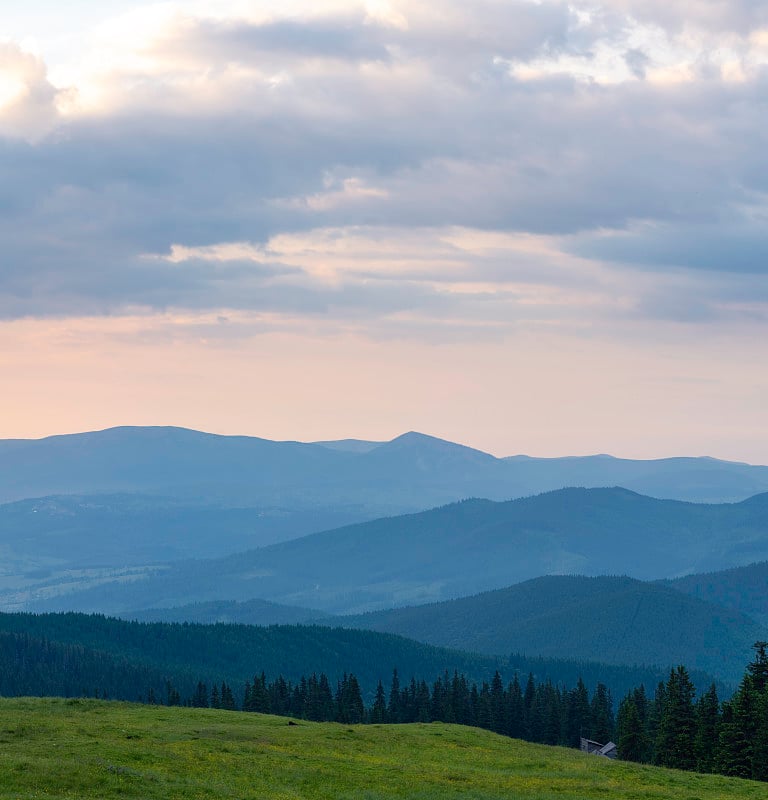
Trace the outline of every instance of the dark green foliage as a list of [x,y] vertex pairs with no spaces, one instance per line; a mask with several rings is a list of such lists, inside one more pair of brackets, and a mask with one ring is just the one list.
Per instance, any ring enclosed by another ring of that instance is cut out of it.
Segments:
[[381,681],[378,681],[377,687],[373,705],[371,706],[370,720],[372,724],[379,724],[387,722],[387,713],[386,698],[383,685]]
[[694,707],[693,702],[695,690],[684,667],[680,666],[671,671],[666,688],[666,695],[659,722],[655,748],[655,761],[659,765],[681,769],[693,769],[697,763],[694,751],[695,728]]
[[715,770],[725,774],[762,780],[768,779],[768,660],[765,641],[759,641],[754,644],[755,654],[737,691],[728,703],[724,704],[717,749],[714,756]]
[[753,660],[747,667],[752,689],[757,692],[763,692],[768,684],[768,656],[765,651],[768,646],[768,642],[763,641],[759,641],[754,644],[755,656]]
[[152,703],[165,696],[170,672],[149,664],[134,661],[121,656],[93,650],[75,643],[60,643],[26,634],[0,631],[0,696],[49,696],[54,695],[74,697],[82,696],[134,700],[145,700],[149,689]]
[[[69,696],[100,689],[115,699],[136,700],[152,683],[159,698],[165,698],[165,681],[170,679],[184,701],[195,696],[200,679],[209,687],[223,679],[235,687],[253,679],[255,667],[269,675],[283,674],[292,681],[314,672],[327,674],[332,682],[339,681],[345,670],[353,669],[367,703],[371,702],[383,666],[395,664],[422,680],[449,668],[449,674],[455,670],[474,681],[490,681],[497,669],[506,682],[516,674],[533,674],[539,682],[549,679],[556,684],[574,685],[581,675],[589,686],[603,681],[619,697],[640,683],[654,683],[660,677],[660,670],[516,656],[506,659],[478,656],[425,645],[388,634],[310,626],[271,626],[267,628],[236,625],[205,626],[192,624],[138,623],[106,618],[99,615],[65,614],[0,614],[0,631],[26,636],[29,642],[46,642],[90,652],[84,659],[81,678],[69,680],[73,672],[34,670],[38,656],[31,656],[23,678],[14,678],[14,667],[0,672],[0,692],[7,694],[57,694]],[[127,678],[128,667],[134,675],[150,672],[158,677]],[[108,677],[120,663],[120,680]],[[399,709],[389,710],[392,721],[398,720]],[[707,687],[712,679],[702,675],[701,682]],[[98,667],[99,660],[109,663],[110,667]]]
[[716,688],[713,684],[697,701],[695,709],[695,729],[694,752],[697,771],[707,773],[712,772],[714,768],[714,760],[719,731],[719,702]]
[[[398,634],[430,644],[490,654],[505,654],[515,650],[554,658],[567,654],[570,658],[629,665],[642,663],[663,666],[684,663],[736,685],[755,640],[765,635],[765,630],[752,619],[654,583],[645,583],[625,577],[557,576],[540,577],[511,587],[439,603],[386,610],[342,619],[343,625]],[[661,625],[667,635],[657,635]],[[693,677],[701,689],[706,686]]]
[[589,738],[591,713],[588,691],[581,675],[575,688],[568,693],[565,702],[564,733],[564,743],[571,747],[578,747],[581,737]]
[[359,684],[356,678],[352,673],[347,677],[346,673],[338,685],[336,695],[336,704],[337,712],[336,721],[348,724],[358,724],[365,721],[365,711]]
[[[768,561],[761,562],[714,572],[687,575],[681,578],[664,582],[670,587],[690,595],[745,614],[764,625],[768,625]],[[743,507],[768,505],[765,494],[744,502]]]
[[724,775],[736,777],[749,777],[751,773],[751,766],[748,753],[750,744],[745,737],[742,727],[736,720],[732,702],[725,702],[722,707],[721,719],[718,727],[719,731],[718,742],[714,759],[714,771]]
[[[245,679],[228,674],[209,677],[212,663],[201,658],[197,673],[190,672],[195,663],[190,652],[201,653],[201,644],[220,649],[215,658],[233,657],[256,630],[221,625],[210,628],[207,642],[199,626],[140,625],[77,615],[54,615],[51,619],[2,614],[5,624],[20,622],[74,637],[79,633],[106,650],[36,638],[29,634],[0,631],[0,694],[59,694],[131,699],[146,702],[264,712],[318,721],[336,720],[348,724],[363,722],[458,722],[541,743],[576,746],[581,735],[604,743],[617,738],[621,758],[768,780],[768,675],[765,643],[757,642],[754,657],[735,695],[719,709],[716,689],[712,685],[694,705],[694,687],[684,667],[674,668],[650,701],[642,686],[625,693],[615,730],[610,688],[599,681],[591,698],[583,679],[569,690],[565,684],[529,673],[523,688],[517,672],[505,686],[502,670],[495,666],[488,679],[477,680],[456,669],[440,671],[431,685],[420,675],[403,685],[395,669],[388,698],[379,674],[390,644],[401,658],[413,652],[404,640],[366,632],[324,629],[278,628],[258,631],[260,645],[291,645],[281,656],[313,644],[317,659],[325,658],[323,648],[333,649],[337,663],[347,645],[358,663],[376,676],[366,693],[356,673],[343,672],[333,692],[326,672],[267,678],[267,671],[254,672],[261,662],[277,657],[281,650],[248,651],[253,659]],[[479,672],[489,663],[449,651],[425,648],[431,658],[463,658]],[[376,656],[372,664],[360,657],[359,644]],[[172,662],[158,657],[169,647],[178,649]],[[145,663],[139,660],[142,645],[146,648]],[[430,662],[423,658],[419,663],[424,670]]]
[[[310,626],[257,626],[139,623],[107,618],[99,615],[59,614],[0,614],[0,633],[16,634],[34,650],[22,675],[12,668],[0,669],[0,692],[10,696],[23,693],[77,695],[85,689],[90,695],[96,687],[107,691],[110,698],[136,700],[153,680],[147,677],[133,683],[124,675],[129,667],[158,676],[154,684],[158,697],[165,699],[165,682],[169,679],[185,699],[194,696],[199,679],[209,686],[224,679],[230,686],[241,686],[253,677],[255,667],[269,675],[282,674],[296,681],[301,675],[324,672],[335,683],[351,666],[367,698],[371,699],[383,665],[399,664],[410,674],[427,677],[451,667],[477,680],[490,679],[497,669],[506,669],[506,661],[437,648],[379,633]],[[82,661],[82,677],[70,678],[71,671],[34,669],[34,663],[47,658],[65,661],[76,657]],[[122,664],[119,682],[108,676]],[[4,660],[0,644],[0,668],[4,661],[14,662],[9,653]],[[56,651],[45,657],[45,647]],[[543,664],[556,671],[557,664]]]
[[634,695],[630,694],[620,703],[617,719],[617,737],[618,757],[623,760],[642,762],[645,758],[648,749],[645,728]]
[[613,705],[609,690],[604,684],[599,683],[590,705],[590,733],[589,738],[604,743],[612,740],[614,733]]
[[192,698],[191,705],[194,707],[199,707],[204,708],[209,707],[208,693],[206,685],[202,682],[198,682],[195,692]]

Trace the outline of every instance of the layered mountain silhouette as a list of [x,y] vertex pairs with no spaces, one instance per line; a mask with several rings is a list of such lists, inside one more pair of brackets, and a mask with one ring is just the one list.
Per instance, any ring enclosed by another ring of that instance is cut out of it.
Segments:
[[654,583],[646,583],[624,577],[545,576],[506,588],[440,603],[382,611],[340,620],[347,626],[397,634],[426,643],[487,654],[503,654],[513,652],[535,653],[550,657],[567,653],[569,657],[615,664],[669,665],[683,663],[726,680],[738,681],[755,641],[768,637],[768,630],[740,612],[730,610]]
[[425,508],[471,496],[507,499],[569,486],[595,487],[617,485],[657,497],[716,502],[742,499],[768,489],[768,468],[699,457],[638,461],[599,456],[547,459],[525,457],[497,458],[480,451],[412,431],[385,443],[356,440],[316,443],[280,442],[245,436],[222,436],[173,427],[122,427],[95,432],[57,436],[36,440],[0,440],[0,498],[2,502],[47,495],[139,492],[177,498],[214,501],[242,507],[263,504],[318,506],[371,505],[374,511],[384,505],[394,513]]
[[134,582],[108,583],[83,591],[31,603],[28,607],[40,610],[89,610],[115,613],[217,600],[248,600],[257,598],[335,613],[351,613],[451,599],[509,585],[546,574],[625,574],[642,579],[672,578],[689,573],[739,565],[768,555],[768,498],[759,497],[737,504],[707,505],[649,498],[621,488],[605,489],[566,489],[503,503],[486,500],[470,500],[411,515],[376,520],[316,534],[219,559],[195,561],[162,567],[162,572]]

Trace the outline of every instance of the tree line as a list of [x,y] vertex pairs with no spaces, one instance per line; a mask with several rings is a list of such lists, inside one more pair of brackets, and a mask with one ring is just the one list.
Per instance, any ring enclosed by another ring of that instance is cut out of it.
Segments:
[[653,699],[648,698],[642,686],[626,695],[620,703],[617,718],[617,739],[619,758],[687,770],[768,781],[768,643],[760,641],[754,644],[755,655],[736,691],[728,701],[720,702],[714,685],[697,697],[685,667],[680,666],[671,671],[668,681],[658,684]]
[[[768,643],[756,642],[754,657],[734,695],[721,703],[714,685],[697,696],[687,669],[678,666],[649,694],[642,683],[624,694],[614,720],[614,701],[606,685],[599,682],[591,695],[580,677],[572,690],[564,682],[536,681],[532,673],[522,681],[517,673],[505,684],[499,672],[478,684],[459,671],[444,672],[430,683],[414,678],[403,682],[396,671],[386,689],[377,679],[368,658],[359,660],[367,669],[365,680],[360,682],[358,670],[333,683],[324,672],[292,680],[281,676],[268,682],[264,672],[244,684],[199,680],[191,663],[170,670],[165,666],[139,663],[129,656],[140,650],[138,641],[119,655],[17,633],[0,631],[0,695],[85,696],[262,712],[310,720],[376,724],[441,721],[475,726],[534,742],[577,747],[581,736],[601,742],[616,741],[621,759],[768,781]],[[240,630],[226,625],[215,633],[230,637]],[[162,626],[162,633],[186,632],[185,626]],[[379,662],[395,658],[383,650],[374,652]],[[295,630],[298,636],[319,636],[318,631]],[[53,615],[63,624],[71,615]],[[429,655],[437,661],[440,650]],[[290,631],[275,631],[285,637]]]
[[[443,722],[473,726],[532,742],[579,748],[582,737],[603,743],[616,741],[620,759],[676,768],[768,781],[768,642],[755,643],[755,656],[734,696],[721,703],[714,684],[698,698],[685,666],[671,670],[668,680],[658,684],[651,698],[643,685],[629,692],[620,702],[616,716],[610,690],[600,682],[591,695],[581,678],[572,690],[548,681],[536,682],[532,673],[522,683],[517,675],[505,686],[498,671],[490,682],[472,683],[462,674],[445,672],[431,683],[413,678],[402,684],[396,668],[387,690],[379,680],[373,701],[367,708],[356,675],[346,673],[334,688],[324,672],[292,682],[281,676],[269,682],[263,672],[245,684],[240,693],[241,702],[226,681],[208,688],[202,681],[183,705],[273,714],[303,720],[352,724],[382,724]],[[171,705],[182,705],[180,693],[167,683],[164,701]],[[148,702],[159,702],[152,691],[147,697]]]

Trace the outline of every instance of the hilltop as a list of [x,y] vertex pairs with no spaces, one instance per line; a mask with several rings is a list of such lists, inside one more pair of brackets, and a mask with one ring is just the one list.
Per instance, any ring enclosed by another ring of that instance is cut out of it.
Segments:
[[768,625],[768,560],[725,570],[693,574],[665,582],[671,588],[750,616],[762,625]]
[[673,796],[682,800],[742,800],[764,797],[765,785],[749,781],[614,762],[562,748],[529,744],[475,729],[443,724],[360,726],[304,722],[290,727],[283,718],[201,709],[167,708],[92,701],[27,699],[0,700],[2,785],[0,799],[35,796],[47,800],[68,796],[96,800],[175,800],[254,797],[278,800],[337,800],[342,797],[363,797],[374,800],[394,798],[500,800],[590,800],[609,796],[615,800],[647,800]]
[[398,634],[426,643],[488,654],[516,652],[536,653],[546,657],[559,656],[617,664],[689,665],[736,684],[755,641],[768,638],[768,630],[742,614],[674,591],[667,587],[623,577],[548,576],[473,596],[432,604],[375,612],[355,617],[335,618],[334,624]]

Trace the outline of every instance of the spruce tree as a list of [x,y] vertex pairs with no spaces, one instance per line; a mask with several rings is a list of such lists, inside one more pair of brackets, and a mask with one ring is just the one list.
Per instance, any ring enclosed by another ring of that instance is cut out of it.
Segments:
[[381,724],[387,722],[387,713],[385,692],[381,680],[378,681],[374,702],[371,708],[370,717],[370,722],[373,724]]
[[403,721],[402,716],[401,698],[399,677],[397,668],[394,667],[389,696],[389,703],[387,711],[387,716],[392,723],[398,723]]
[[715,751],[714,764],[714,771],[722,775],[749,778],[752,772],[750,760],[748,756],[749,743],[745,739],[743,730],[736,720],[732,701],[723,702],[717,746]]
[[766,648],[768,648],[768,642],[762,641],[754,642],[753,648],[755,652],[754,660],[746,666],[753,686],[757,692],[762,692],[768,685],[768,654],[766,654]]
[[752,776],[755,780],[768,781],[768,687],[764,687],[758,696],[756,707],[756,721],[754,737],[752,745]]
[[631,692],[620,704],[617,717],[617,740],[618,757],[623,760],[638,762],[643,762],[647,752],[647,742],[643,723],[634,697]]
[[508,715],[508,735],[515,738],[523,738],[525,734],[525,710],[522,692],[517,672],[509,686],[507,691]]
[[413,696],[413,700],[411,716],[411,720],[421,722],[429,722],[438,719],[433,715],[434,709],[438,709],[439,703],[435,701],[435,698],[430,696],[429,688],[426,681],[422,680],[416,685],[415,692],[412,692]]
[[579,748],[581,737],[589,738],[591,732],[590,717],[590,701],[587,689],[580,675],[576,687],[568,693],[564,736],[566,746]]
[[715,685],[713,684],[701,697],[696,704],[695,711],[695,736],[694,741],[695,767],[698,772],[709,773],[713,771],[715,754],[718,739],[720,715],[719,702]]
[[497,733],[506,733],[506,706],[504,689],[500,673],[496,670],[491,683],[490,692],[490,729]]
[[598,683],[590,705],[590,739],[605,744],[614,737],[614,722],[611,695],[607,687],[602,683]]
[[207,708],[209,706],[208,695],[206,684],[202,682],[198,682],[192,701],[192,705],[195,707]]
[[659,725],[656,744],[656,763],[664,766],[687,770],[695,769],[696,761],[694,751],[695,721],[693,701],[695,690],[685,667],[679,666],[672,670],[666,688],[666,701]]

